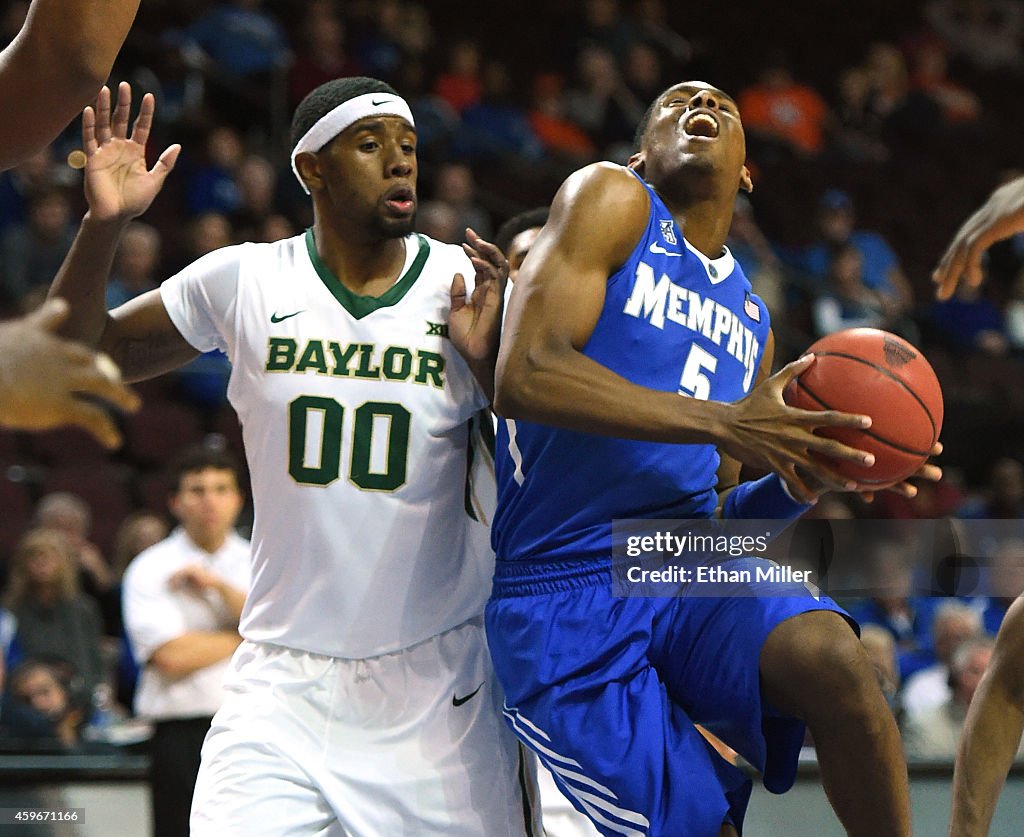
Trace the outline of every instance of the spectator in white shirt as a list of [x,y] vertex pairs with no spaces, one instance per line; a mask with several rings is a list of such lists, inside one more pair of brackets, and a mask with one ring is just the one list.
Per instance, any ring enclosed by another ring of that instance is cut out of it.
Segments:
[[122,584],[125,631],[141,671],[135,699],[135,713],[153,720],[151,784],[156,837],[188,834],[191,803],[203,740],[223,697],[223,678],[229,659],[240,642],[238,623],[249,584],[250,544],[233,531],[244,500],[233,459],[223,451],[197,448],[186,450],[175,468],[175,483],[168,507],[181,524],[169,537],[139,554],[129,565]]

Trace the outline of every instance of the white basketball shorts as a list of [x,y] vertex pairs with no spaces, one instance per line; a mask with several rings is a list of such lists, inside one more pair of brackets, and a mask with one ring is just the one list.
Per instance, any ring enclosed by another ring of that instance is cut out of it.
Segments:
[[225,682],[226,698],[205,740],[191,816],[192,837],[402,837],[541,837],[534,765],[504,722],[501,711],[503,697],[491,665],[480,617],[402,651],[364,660],[337,659],[261,643],[243,642],[234,656]]

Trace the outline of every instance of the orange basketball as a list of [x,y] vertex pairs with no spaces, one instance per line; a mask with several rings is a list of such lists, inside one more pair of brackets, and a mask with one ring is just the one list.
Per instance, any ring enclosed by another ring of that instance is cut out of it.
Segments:
[[814,364],[786,387],[783,398],[792,406],[810,410],[830,410],[870,415],[873,425],[865,430],[843,428],[818,431],[851,447],[874,453],[875,464],[869,467],[850,462],[832,461],[836,470],[865,488],[880,489],[899,482],[917,471],[938,439],[943,419],[943,398],[938,380],[931,366],[918,349],[897,335],[871,328],[857,328],[836,332],[814,343],[807,351],[817,356]]

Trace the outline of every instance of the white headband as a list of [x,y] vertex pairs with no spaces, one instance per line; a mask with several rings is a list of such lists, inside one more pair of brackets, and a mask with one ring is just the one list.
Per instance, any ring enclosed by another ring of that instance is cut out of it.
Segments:
[[296,164],[296,155],[306,152],[317,152],[348,127],[361,119],[373,116],[390,115],[402,117],[414,127],[415,125],[411,111],[406,101],[397,95],[383,92],[362,94],[348,100],[331,110],[317,121],[297,143],[291,155],[291,167],[303,190],[309,195],[309,190],[299,174]]

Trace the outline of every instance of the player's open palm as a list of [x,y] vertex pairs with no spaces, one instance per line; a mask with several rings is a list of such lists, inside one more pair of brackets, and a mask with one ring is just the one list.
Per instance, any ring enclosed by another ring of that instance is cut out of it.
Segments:
[[470,361],[481,361],[496,355],[501,322],[505,283],[508,275],[508,263],[503,253],[494,245],[483,239],[472,230],[466,230],[469,243],[462,245],[475,269],[474,292],[467,298],[465,281],[461,274],[457,274],[452,285],[449,324],[450,339],[463,356]]
[[152,125],[155,103],[153,95],[148,92],[142,99],[140,110],[129,135],[128,131],[131,102],[131,87],[123,81],[118,87],[116,104],[111,115],[111,92],[105,85],[97,98],[96,107],[85,107],[82,119],[83,147],[86,155],[85,190],[91,218],[102,221],[125,221],[141,215],[150,205],[160,190],[166,177],[173,168],[181,149],[180,145],[172,145],[164,151],[151,170],[146,167],[146,145]]

